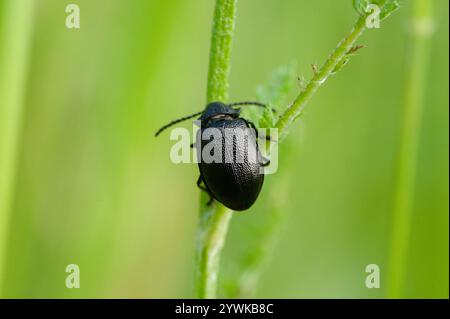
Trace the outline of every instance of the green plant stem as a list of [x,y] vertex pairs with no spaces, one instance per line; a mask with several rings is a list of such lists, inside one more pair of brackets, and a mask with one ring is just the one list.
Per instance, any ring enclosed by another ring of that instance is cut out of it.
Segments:
[[[367,15],[361,15],[356,22],[350,32],[338,45],[325,62],[320,69],[316,71],[313,77],[295,99],[293,102],[280,117],[276,124],[279,131],[279,137],[283,136],[288,128],[301,114],[304,108],[321,85],[325,83],[328,78],[335,72],[336,67],[348,57],[348,53],[353,47],[357,39],[362,35],[366,28],[366,23]],[[383,0],[378,2],[380,7],[382,10],[388,1]]]
[[419,146],[422,117],[424,109],[424,97],[426,85],[426,79],[430,48],[429,42],[432,31],[432,0],[416,0],[412,26],[412,48],[408,51],[409,57],[408,68],[409,72],[406,83],[405,99],[403,121],[403,130],[401,136],[394,203],[390,253],[389,263],[388,298],[398,298],[402,296],[408,251],[413,209],[414,193]]
[[231,66],[231,57],[232,43],[234,34],[237,0],[216,0],[212,31],[208,77],[207,88],[207,102],[220,101],[226,102],[228,99],[229,75]]
[[[232,212],[216,201],[210,208],[205,203],[208,201],[203,191],[200,197],[200,209],[198,229],[197,234],[195,270],[195,282],[196,296],[199,298],[216,298],[217,283],[220,255],[226,236]],[[207,102],[228,100],[229,73],[231,62],[231,53],[235,22],[237,0],[216,0],[211,42],[210,55],[207,90]]]
[[219,267],[220,254],[224,244],[230,220],[232,216],[232,212],[221,204],[215,203],[215,206],[208,210],[205,206],[205,202],[202,200],[202,208],[200,215],[197,238],[196,257],[196,294],[198,298],[215,298],[217,289],[217,282]]
[[9,228],[13,195],[15,184],[15,176],[21,126],[23,104],[29,48],[31,40],[32,20],[34,9],[34,0],[9,0],[4,3],[4,12],[2,29],[3,33],[0,39],[2,43],[0,53],[0,293],[3,289],[4,275],[9,233]]

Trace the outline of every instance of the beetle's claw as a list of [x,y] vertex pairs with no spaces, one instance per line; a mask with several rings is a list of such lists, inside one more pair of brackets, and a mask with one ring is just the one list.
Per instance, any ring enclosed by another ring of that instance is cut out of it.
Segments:
[[267,135],[263,137],[261,136],[257,138],[262,139],[263,139],[269,142],[277,142],[277,140],[273,139],[272,140],[270,135]]

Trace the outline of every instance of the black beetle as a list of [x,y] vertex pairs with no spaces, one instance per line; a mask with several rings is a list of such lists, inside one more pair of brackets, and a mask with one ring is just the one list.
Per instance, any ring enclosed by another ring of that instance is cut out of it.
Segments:
[[[234,106],[253,105],[267,107],[259,102],[243,102],[228,104],[214,102],[207,105],[204,111],[178,119],[162,127],[156,132],[155,137],[169,127],[180,122],[200,115],[199,119],[202,128],[198,131],[197,140],[201,142],[197,150],[200,154],[206,145],[213,143],[221,150],[221,162],[205,162],[202,157],[199,162],[200,175],[197,182],[197,186],[209,194],[211,198],[209,204],[215,199],[232,210],[241,211],[248,209],[254,204],[261,190],[264,180],[264,175],[261,168],[271,163],[262,157],[257,141],[258,133],[254,124],[240,116],[241,109]],[[252,131],[245,143],[241,143],[236,140],[235,135],[226,135],[225,129]],[[203,138],[205,130],[215,128],[221,134],[218,140],[211,135],[208,140]],[[226,154],[231,155],[233,160],[228,162],[224,159]],[[239,156],[244,161],[235,161]],[[252,158],[257,160],[248,160]]]

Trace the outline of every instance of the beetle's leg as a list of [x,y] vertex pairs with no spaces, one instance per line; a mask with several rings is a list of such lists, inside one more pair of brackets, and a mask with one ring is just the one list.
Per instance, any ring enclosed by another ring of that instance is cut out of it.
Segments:
[[213,197],[207,188],[201,185],[201,184],[203,180],[201,174],[198,179],[196,185],[197,183],[198,188],[199,188],[207,193],[210,197],[209,201],[207,202],[207,206],[210,206],[212,203],[214,199]]
[[[249,127],[255,130],[256,137],[258,140],[259,136],[258,131],[254,123],[250,121],[244,119],[244,120]],[[271,134],[267,135],[266,134],[265,139],[267,141],[272,141],[270,135]]]
[[257,139],[259,138],[258,133],[258,131],[254,123],[245,119],[243,119],[247,125],[247,127],[252,128],[255,132],[255,134]]
[[271,160],[267,158],[260,154],[259,157],[259,162],[262,167],[266,167],[266,166],[270,165]]
[[262,163],[261,164],[262,167],[266,167],[266,166],[270,165],[270,160],[263,157],[263,159],[266,161]]
[[[244,119],[244,120],[249,127],[255,130],[256,134],[256,138],[258,139],[258,132],[253,122],[249,121]],[[270,160],[267,159],[261,155],[262,160],[261,161],[261,166],[264,167],[269,165],[270,164]],[[271,135],[266,135],[266,140],[271,141],[270,136]]]
[[196,185],[197,183],[198,188],[199,188],[204,191],[208,193],[209,195],[209,191],[205,188],[207,187],[202,186],[201,184],[203,180],[202,181],[202,176],[200,175],[198,179]]

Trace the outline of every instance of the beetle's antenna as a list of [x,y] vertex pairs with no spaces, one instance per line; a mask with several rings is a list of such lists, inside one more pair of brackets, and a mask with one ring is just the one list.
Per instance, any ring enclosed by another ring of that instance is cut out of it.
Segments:
[[[263,108],[267,108],[267,105],[259,102],[249,101],[245,101],[243,102],[238,102],[229,104],[228,106],[232,107],[234,106],[251,105],[258,106]],[[276,113],[276,110],[273,108],[272,107],[272,112]]]
[[170,127],[176,124],[186,120],[190,119],[199,115],[203,113],[203,111],[202,111],[191,115],[180,118],[169,123],[160,128],[155,134],[155,137],[157,137],[161,132]]
[[249,101],[245,101],[243,102],[238,102],[229,104],[228,106],[232,107],[234,106],[249,105],[253,105],[265,108],[268,107],[264,104],[259,102]]

